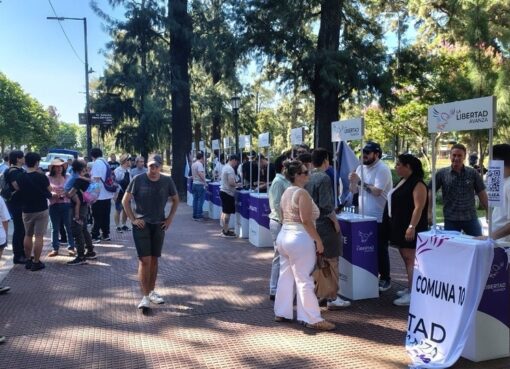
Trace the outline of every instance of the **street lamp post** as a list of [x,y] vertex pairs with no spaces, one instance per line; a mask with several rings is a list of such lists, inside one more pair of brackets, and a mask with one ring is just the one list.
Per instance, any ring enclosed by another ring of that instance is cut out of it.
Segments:
[[235,144],[236,154],[239,158],[240,153],[239,150],[239,115],[240,97],[236,95],[231,98],[231,104],[234,116],[234,124]]
[[81,18],[67,17],[47,17],[48,20],[56,20],[60,21],[69,20],[74,20],[83,21],[84,31],[84,38],[85,60],[85,86],[86,104],[85,108],[86,120],[86,136],[87,156],[90,157],[90,152],[92,148],[91,125],[90,113],[89,92],[89,74],[90,72],[88,64],[88,57],[87,34],[87,21],[86,17]]

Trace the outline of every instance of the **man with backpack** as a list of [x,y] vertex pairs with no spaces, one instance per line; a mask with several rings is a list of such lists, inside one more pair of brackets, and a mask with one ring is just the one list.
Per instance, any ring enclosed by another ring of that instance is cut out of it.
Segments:
[[[103,156],[102,150],[98,148],[93,148],[90,153],[93,163],[91,170],[91,181],[102,184],[98,199],[92,206],[93,228],[92,226],[91,235],[94,243],[98,243],[102,241],[110,241],[110,219],[111,199],[114,197],[117,185],[113,185],[113,178],[110,166]],[[100,230],[102,233],[102,238],[100,238]]]

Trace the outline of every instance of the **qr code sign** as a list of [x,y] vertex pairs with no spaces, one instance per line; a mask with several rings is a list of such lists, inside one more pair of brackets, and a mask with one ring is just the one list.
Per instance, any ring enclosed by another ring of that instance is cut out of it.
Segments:
[[500,181],[501,173],[499,169],[493,169],[495,170],[488,171],[486,178],[487,182],[487,190],[490,192],[499,192],[500,190]]

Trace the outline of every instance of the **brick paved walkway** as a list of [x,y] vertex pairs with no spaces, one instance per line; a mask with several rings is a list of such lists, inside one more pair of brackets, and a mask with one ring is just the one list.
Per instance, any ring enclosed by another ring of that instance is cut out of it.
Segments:
[[[130,234],[112,233],[113,241],[97,246],[98,259],[82,266],[66,266],[67,255],[45,260],[47,269],[31,273],[18,264],[10,269],[5,256],[0,265],[0,278],[5,277],[3,283],[11,286],[13,291],[0,297],[0,334],[8,336],[8,341],[0,347],[0,368],[230,368],[407,368],[408,361],[404,348],[407,309],[391,305],[395,290],[405,284],[403,265],[396,251],[391,250],[394,287],[380,298],[353,302],[351,309],[334,312],[323,311],[324,316],[339,325],[335,332],[314,332],[295,324],[273,323],[272,303],[268,299],[268,281],[272,250],[254,248],[247,241],[220,238],[217,220],[201,224],[191,221],[191,208],[182,203],[175,221],[167,236],[161,261],[157,289],[166,299],[166,304],[154,308],[151,316],[142,316],[136,308],[140,295],[136,275],[137,262]],[[453,368],[510,368],[510,358],[475,364],[461,359]]]

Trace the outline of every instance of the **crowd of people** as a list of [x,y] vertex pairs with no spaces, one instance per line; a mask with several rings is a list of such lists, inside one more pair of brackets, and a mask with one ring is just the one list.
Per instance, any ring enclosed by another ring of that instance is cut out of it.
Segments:
[[[326,330],[335,328],[333,324],[321,319],[319,305],[326,306],[330,311],[350,307],[351,302],[341,298],[338,286],[338,260],[342,251],[341,232],[337,216],[340,209],[338,201],[334,197],[334,171],[332,167],[332,154],[322,148],[311,150],[304,144],[276,158],[271,164],[263,155],[252,152],[243,155],[242,162],[233,154],[220,166],[220,192],[222,201],[221,236],[236,237],[234,231],[228,228],[229,216],[235,212],[234,194],[237,187],[268,193],[270,209],[269,226],[274,245],[274,251],[269,282],[269,298],[274,301],[275,320],[279,322],[293,321],[293,300],[296,293],[297,320],[312,328]],[[358,211],[377,220],[377,253],[379,276],[379,292],[385,292],[391,288],[390,261],[388,249],[390,245],[398,249],[404,263],[408,279],[408,286],[412,285],[417,233],[426,231],[432,223],[432,182],[424,183],[425,174],[420,158],[406,152],[398,156],[394,168],[398,180],[393,184],[391,169],[382,161],[382,147],[376,142],[367,142],[362,151],[361,164],[348,175],[349,189]],[[458,231],[476,237],[483,237],[477,213],[476,196],[482,209],[488,210],[487,193],[480,170],[465,165],[467,155],[465,145],[455,143],[450,150],[450,166],[438,170],[435,177],[436,191],[442,191],[444,229]],[[494,159],[505,160],[505,198],[503,207],[494,212],[494,239],[510,236],[510,145],[502,144],[493,146]],[[202,206],[207,185],[203,153],[198,152],[192,168],[193,184],[193,219],[203,221]],[[409,287],[398,291],[393,303],[398,306],[410,306],[411,294]],[[327,269],[327,273],[316,273],[318,267]]]
[[[143,157],[138,157],[134,160],[127,154],[120,155],[120,163],[113,154],[108,162],[99,148],[93,148],[90,153],[91,160],[76,159],[70,163],[56,157],[50,164],[46,173],[39,168],[41,156],[34,152],[11,151],[5,159],[8,163],[0,174],[2,184],[0,202],[0,258],[7,244],[8,236],[8,221],[13,220],[12,248],[14,264],[23,264],[27,270],[35,272],[46,268],[42,258],[44,240],[49,222],[51,226],[51,250],[47,256],[51,258],[61,254],[61,246],[67,246],[67,254],[74,258],[65,264],[72,266],[87,264],[87,260],[97,259],[94,244],[110,241],[110,215],[113,199],[116,231],[120,233],[132,230],[127,225],[128,218],[134,227],[133,236],[139,259],[139,278],[143,296],[138,308],[147,307],[150,302],[160,304],[165,301],[155,290],[157,267],[165,232],[171,224],[179,203],[176,188],[170,176],[161,174],[162,158],[156,154],[150,156],[146,168]],[[164,216],[164,208],[170,198],[172,205],[170,215]],[[0,285],[0,294],[8,293],[10,287]],[[6,339],[0,335],[0,342]]]
[[[173,221],[179,202],[176,187],[170,176],[161,173],[163,161],[159,154],[149,156],[146,169],[144,157],[133,158],[123,153],[118,162],[113,154],[108,162],[99,148],[90,151],[91,161],[77,159],[69,163],[57,158],[52,161],[46,174],[39,169],[40,155],[33,152],[11,151],[3,171],[0,204],[0,257],[8,242],[8,221],[13,221],[12,245],[14,262],[34,272],[46,268],[41,258],[47,226],[51,222],[51,250],[47,257],[59,256],[63,243],[72,258],[67,265],[81,265],[97,257],[93,244],[110,241],[110,211],[113,199],[116,232],[132,231],[127,224],[128,219],[133,227],[133,238],[139,259],[138,272],[142,294],[138,308],[146,308],[152,303],[161,304],[165,300],[155,291],[158,263],[166,231]],[[269,298],[274,301],[275,322],[294,322],[293,301],[296,294],[297,320],[313,329],[324,330],[334,329],[336,325],[321,318],[319,305],[331,310],[346,308],[352,303],[341,298],[338,286],[338,261],[342,251],[342,237],[337,215],[340,209],[335,195],[331,153],[321,147],[311,150],[304,144],[296,149],[279,156],[272,164],[262,154],[250,153],[241,160],[233,154],[215,166],[220,183],[220,195],[222,203],[221,236],[236,237],[235,232],[229,228],[230,216],[235,213],[235,190],[242,187],[268,192],[270,210],[269,219],[274,248],[269,287]],[[432,186],[424,182],[424,172],[421,161],[410,153],[397,156],[395,171],[399,179],[393,184],[390,168],[381,161],[382,151],[378,142],[368,142],[362,149],[362,163],[348,175],[349,189],[357,203],[360,212],[377,220],[378,227],[377,248],[380,293],[391,289],[389,245],[397,247],[406,267],[409,287],[412,282],[417,233],[427,230],[431,223],[432,208],[431,204]],[[442,190],[444,229],[460,231],[475,237],[483,238],[476,207],[475,195],[483,208],[488,210],[487,192],[479,170],[465,166],[466,148],[460,144],[454,144],[450,151],[451,166],[436,171],[436,190]],[[504,161],[504,187],[503,206],[495,208],[493,225],[493,239],[510,239],[510,144],[502,144],[493,146],[493,158]],[[203,221],[203,203],[207,184],[203,153],[198,152],[191,168],[193,200],[193,220]],[[409,288],[398,291],[394,305],[409,306],[411,297]],[[98,185],[97,198],[88,201],[88,192],[94,183]],[[8,292],[10,287],[1,286],[0,294]],[[169,214],[165,215],[165,205],[171,203]]]

